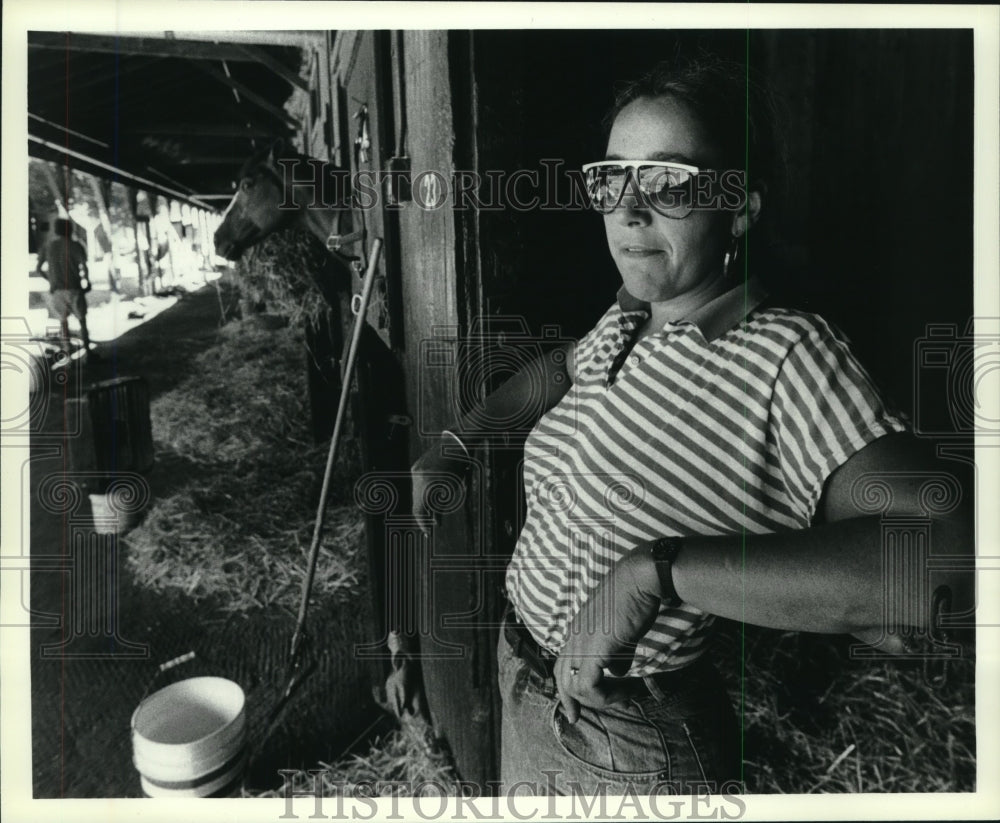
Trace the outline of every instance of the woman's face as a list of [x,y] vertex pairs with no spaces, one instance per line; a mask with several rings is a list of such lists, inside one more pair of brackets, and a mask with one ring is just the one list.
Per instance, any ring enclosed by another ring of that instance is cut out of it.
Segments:
[[[722,273],[724,256],[730,243],[732,215],[725,211],[696,209],[683,219],[666,217],[637,200],[631,185],[626,188],[619,207],[604,217],[609,247],[629,294],[651,303],[664,302],[693,291]],[[625,107],[615,119],[608,142],[607,159],[639,159],[673,161],[718,170],[720,160],[704,129],[685,104],[672,97],[638,98]]]

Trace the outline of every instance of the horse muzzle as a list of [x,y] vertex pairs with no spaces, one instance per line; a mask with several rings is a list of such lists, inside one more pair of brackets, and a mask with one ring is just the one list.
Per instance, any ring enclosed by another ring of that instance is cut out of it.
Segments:
[[215,232],[214,239],[215,253],[229,261],[236,261],[240,259],[245,251],[257,241],[260,231],[255,227],[241,233],[240,237],[233,237],[231,232],[227,230],[225,223]]

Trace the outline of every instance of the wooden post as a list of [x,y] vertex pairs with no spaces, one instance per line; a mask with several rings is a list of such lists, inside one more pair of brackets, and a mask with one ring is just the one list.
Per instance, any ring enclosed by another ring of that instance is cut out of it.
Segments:
[[199,209],[199,215],[201,236],[200,249],[203,261],[203,266],[207,272],[212,270],[213,238],[210,217],[208,211],[204,209]]
[[151,228],[152,217],[148,216],[143,222],[144,231],[147,244],[147,262],[149,266],[149,277],[143,294],[151,294],[155,289],[155,277],[154,268],[159,271],[159,263],[155,256],[156,252],[153,243]]
[[136,254],[137,278],[138,278],[137,287],[140,294],[145,294],[144,288],[148,270],[147,266],[148,261],[142,247],[140,236],[138,206],[138,191],[135,187],[126,186],[130,213],[132,217],[132,225]]
[[[176,278],[175,262],[173,252],[173,245],[172,241],[173,227],[170,219],[172,206],[172,201],[165,197],[157,199],[163,204],[163,208],[158,212],[158,218],[161,222],[166,238],[167,255],[166,254],[170,285],[174,285]],[[161,275],[161,288],[164,279]]]
[[181,223],[182,227],[178,234],[180,248],[183,251],[181,265],[189,275],[195,274],[189,270],[196,265],[197,257],[195,245],[198,233],[197,209],[189,204],[185,203],[180,205]]
[[145,295],[152,293],[154,285],[156,260],[150,223],[154,219],[156,208],[155,195],[143,190],[136,189],[135,209],[136,213],[136,220],[142,224],[141,230],[145,241],[145,249],[142,254],[145,277],[140,289],[141,293]]
[[108,273],[109,286],[114,293],[119,293],[118,285],[119,281],[117,256],[114,247],[114,239],[112,233],[112,225],[108,205],[110,198],[110,180],[100,180],[92,174],[86,174],[97,204],[100,222],[109,242],[111,263]]
[[159,228],[160,214],[160,196],[149,191],[148,196],[150,212],[150,218],[146,225],[146,233],[149,244],[151,273],[150,294],[154,293],[163,286],[164,272],[164,265],[161,261],[159,239],[160,232]]
[[68,218],[68,211],[66,202],[67,196],[67,192],[65,182],[61,188],[53,169],[53,164],[47,161],[41,163],[46,182],[54,198],[58,214],[60,218]]

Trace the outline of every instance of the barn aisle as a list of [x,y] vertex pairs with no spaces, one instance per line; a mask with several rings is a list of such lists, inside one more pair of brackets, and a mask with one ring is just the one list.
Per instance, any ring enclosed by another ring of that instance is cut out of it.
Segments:
[[[192,650],[198,658],[158,678],[154,689],[182,676],[217,675],[237,681],[247,695],[248,738],[253,762],[250,787],[258,790],[282,785],[276,769],[314,767],[318,761],[332,762],[347,749],[386,728],[387,719],[373,700],[369,680],[348,657],[350,651],[321,643],[322,638],[351,636],[358,631],[359,615],[323,605],[309,614],[316,670],[304,681],[265,740],[266,718],[286,684],[285,662],[294,619],[276,608],[236,616],[181,594],[156,594],[135,585],[124,559],[128,547],[119,537],[94,535],[86,494],[76,506],[61,505],[52,485],[67,468],[60,444],[66,424],[66,401],[93,382],[127,374],[146,377],[153,398],[180,382],[192,357],[208,350],[218,338],[221,304],[215,288],[209,285],[103,348],[104,358],[84,364],[62,384],[53,382],[48,406],[32,433],[30,545],[35,568],[62,566],[63,570],[36,570],[31,579],[31,657],[34,794],[35,798],[141,797],[138,775],[131,761],[130,718],[161,663]],[[168,493],[183,467],[161,463],[148,476],[154,499]],[[89,540],[91,556],[104,560],[87,570],[72,566],[73,545]],[[103,620],[108,630],[91,631],[90,618]]]

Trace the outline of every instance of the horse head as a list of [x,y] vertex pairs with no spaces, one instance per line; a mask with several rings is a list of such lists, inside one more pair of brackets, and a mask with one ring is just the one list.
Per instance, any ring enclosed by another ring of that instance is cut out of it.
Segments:
[[273,233],[293,225],[301,217],[302,205],[297,203],[292,187],[278,161],[289,159],[309,160],[287,147],[283,140],[279,139],[270,146],[256,153],[246,160],[240,171],[238,188],[224,215],[214,237],[216,253],[229,260],[238,260],[246,250]]

